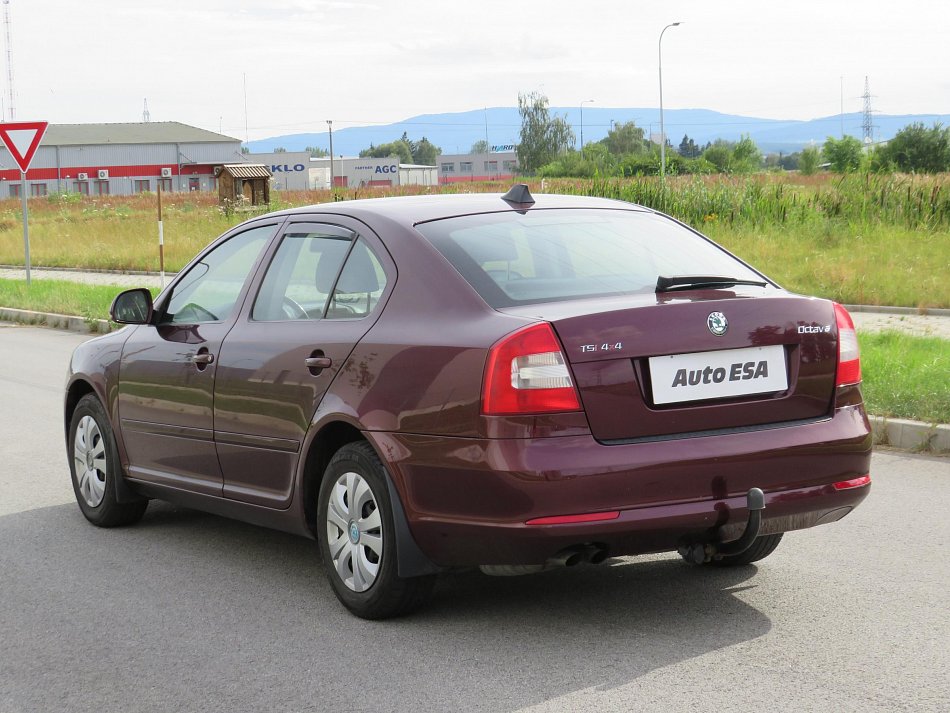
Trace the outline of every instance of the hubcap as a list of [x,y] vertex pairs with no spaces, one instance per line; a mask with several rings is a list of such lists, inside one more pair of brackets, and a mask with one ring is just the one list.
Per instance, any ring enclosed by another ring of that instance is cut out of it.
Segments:
[[326,514],[327,539],[333,565],[337,574],[347,587],[356,592],[364,592],[372,586],[377,576],[383,553],[383,536],[380,513],[375,495],[366,480],[354,472],[347,472],[338,478],[331,491]]
[[77,425],[74,441],[74,469],[80,495],[90,507],[96,507],[102,502],[105,492],[105,483],[107,472],[107,463],[105,453],[105,446],[99,427],[94,418],[88,415],[83,417]]

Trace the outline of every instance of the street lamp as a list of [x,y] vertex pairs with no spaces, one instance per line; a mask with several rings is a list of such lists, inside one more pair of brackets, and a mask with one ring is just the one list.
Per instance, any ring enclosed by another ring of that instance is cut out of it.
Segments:
[[328,126],[329,138],[330,175],[330,190],[333,191],[335,179],[334,172],[334,160],[332,136],[332,120],[325,120]]
[[583,105],[586,103],[594,103],[595,100],[584,100],[580,102],[580,149],[582,153],[584,144],[583,135],[583,129],[584,125],[583,120]]
[[671,27],[679,26],[682,22],[674,22],[664,27],[660,34],[658,42],[658,59],[659,81],[660,113],[661,134],[660,138],[661,150],[661,161],[660,170],[661,180],[665,181],[665,130],[664,125],[663,102],[662,67],[662,41],[664,32]]

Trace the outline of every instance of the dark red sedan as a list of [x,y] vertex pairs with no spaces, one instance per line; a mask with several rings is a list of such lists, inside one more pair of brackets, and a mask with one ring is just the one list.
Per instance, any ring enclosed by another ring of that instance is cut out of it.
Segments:
[[840,520],[868,495],[871,435],[860,392],[860,364],[854,326],[843,306],[790,293],[687,226],[644,207],[604,199],[539,195],[517,185],[506,195],[447,195],[341,202],[272,213],[236,226],[200,253],[154,301],[144,289],[121,293],[112,307],[113,320],[130,326],[85,343],[72,355],[65,401],[65,425],[73,482],[80,508],[93,524],[109,527],[138,521],[153,497],[318,539],[330,582],[342,603],[360,617],[380,618],[406,612],[424,600],[439,571],[474,565],[491,574],[513,574],[621,555],[677,551],[689,562],[710,565],[746,564],[771,554],[785,532]]

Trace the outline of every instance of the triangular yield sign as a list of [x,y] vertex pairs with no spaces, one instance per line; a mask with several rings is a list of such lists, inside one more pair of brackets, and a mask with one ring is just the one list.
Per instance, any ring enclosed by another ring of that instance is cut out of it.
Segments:
[[27,122],[5,123],[0,124],[0,137],[19,167],[24,173],[28,170],[29,166],[47,128],[48,122]]

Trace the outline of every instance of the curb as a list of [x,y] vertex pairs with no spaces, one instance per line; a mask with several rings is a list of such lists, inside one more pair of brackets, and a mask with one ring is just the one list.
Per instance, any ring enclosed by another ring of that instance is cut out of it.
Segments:
[[89,319],[82,317],[40,312],[10,308],[0,307],[0,320],[4,320],[29,325],[38,325],[71,331],[84,334],[95,333],[101,334],[109,332],[113,329],[109,320]]
[[950,317],[950,309],[942,308],[928,308],[924,307],[918,308],[890,306],[860,305],[844,305],[849,312],[866,313],[873,313],[901,315]]
[[924,453],[950,453],[950,425],[942,424],[929,424],[910,420],[869,415],[873,433],[873,441],[875,445],[890,446],[905,450]]
[[[141,276],[160,277],[161,273],[157,271],[125,270],[121,270],[101,268],[89,268],[56,266],[31,265],[32,271],[72,272],[137,276]],[[0,270],[25,270],[25,265],[0,264]],[[166,279],[170,279],[178,275],[177,271],[172,272],[166,271]]]

